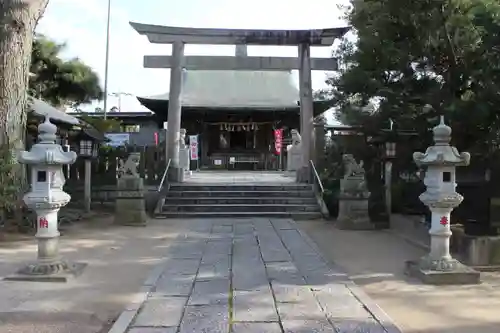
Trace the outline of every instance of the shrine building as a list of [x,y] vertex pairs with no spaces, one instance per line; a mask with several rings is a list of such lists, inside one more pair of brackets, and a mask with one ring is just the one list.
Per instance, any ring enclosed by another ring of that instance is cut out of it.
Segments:
[[[181,128],[187,129],[187,135],[198,135],[200,163],[201,168],[272,170],[279,170],[279,160],[275,154],[274,137],[274,129],[283,129],[285,141],[282,151],[286,155],[286,143],[292,129],[300,129],[300,119],[299,90],[294,81],[291,71],[275,70],[271,71],[239,70],[195,70],[183,69],[181,101]],[[153,112],[158,123],[168,122],[169,92],[161,95],[146,97],[137,97],[141,104]],[[326,102],[314,100],[314,113],[315,117],[327,110]],[[236,45],[235,57],[247,57],[247,45]]]

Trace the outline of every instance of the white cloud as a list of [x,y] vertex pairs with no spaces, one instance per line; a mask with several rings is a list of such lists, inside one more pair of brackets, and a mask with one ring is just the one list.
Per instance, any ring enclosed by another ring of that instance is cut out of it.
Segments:
[[[169,70],[142,69],[143,56],[147,54],[170,54],[170,46],[150,44],[145,37],[139,35],[129,26],[129,21],[177,26],[244,28],[291,29],[322,28],[339,26],[343,23],[337,18],[341,15],[337,8],[338,3],[346,3],[346,0],[309,0],[305,7],[303,2],[286,2],[278,0],[254,0],[248,5],[239,1],[229,0],[189,0],[181,1],[135,0],[112,0],[109,75],[108,92],[122,91],[138,95],[152,95],[168,92]],[[99,72],[102,82],[104,79],[106,34],[107,0],[51,0],[44,17],[41,21],[37,30],[49,37],[68,44],[64,57],[78,57]],[[203,54],[226,55],[234,54],[233,47],[214,46],[187,45],[186,54]],[[292,56],[296,54],[296,47],[249,47],[249,55],[273,55]],[[134,97],[126,97],[122,98],[122,108],[126,111],[137,111],[143,109]],[[332,51],[328,48],[313,48],[312,55],[319,57],[328,57]],[[313,72],[313,85],[320,88],[325,77],[325,73]],[[117,103],[116,98],[110,97],[107,102],[111,106]]]

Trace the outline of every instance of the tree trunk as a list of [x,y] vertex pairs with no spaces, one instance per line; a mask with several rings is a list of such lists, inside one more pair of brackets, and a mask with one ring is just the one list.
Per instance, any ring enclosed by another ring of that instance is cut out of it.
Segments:
[[[26,109],[26,104],[33,37],[36,24],[44,12],[49,0],[0,0],[0,138],[0,148],[13,154],[17,151],[25,149],[25,134],[27,114]],[[25,168],[19,165],[14,165],[9,172],[5,166],[1,168],[0,181],[4,187],[7,182],[14,190],[15,194],[7,200],[5,193],[3,193],[1,212],[5,213],[6,206],[13,208],[17,211],[22,207],[19,203],[25,187]]]

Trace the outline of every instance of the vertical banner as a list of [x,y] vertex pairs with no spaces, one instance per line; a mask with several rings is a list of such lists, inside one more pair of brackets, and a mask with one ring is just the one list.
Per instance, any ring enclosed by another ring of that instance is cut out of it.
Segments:
[[281,155],[282,148],[283,130],[284,129],[276,129],[275,131],[274,129],[275,147],[276,154]]
[[198,135],[191,135],[189,136],[190,154],[190,159],[193,160],[197,160],[199,159],[198,154]]

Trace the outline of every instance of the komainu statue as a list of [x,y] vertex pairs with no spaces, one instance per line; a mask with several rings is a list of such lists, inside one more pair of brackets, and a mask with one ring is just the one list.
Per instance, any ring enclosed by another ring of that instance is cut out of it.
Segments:
[[353,155],[351,154],[344,154],[342,157],[345,172],[344,173],[344,179],[347,179],[351,177],[363,177],[364,179],[365,171],[363,165],[363,161],[361,160],[359,164],[356,161]]
[[301,150],[302,146],[302,140],[298,130],[294,129],[290,130],[291,136],[291,144],[287,146],[287,171],[294,171],[298,170],[301,166],[302,160],[302,154]]
[[292,146],[295,147],[297,147],[301,145],[301,141],[302,141],[301,137],[298,131],[299,130],[293,129],[291,131]]
[[370,221],[368,210],[368,205],[370,194],[367,187],[363,162],[357,163],[352,154],[344,154],[342,158],[344,166],[344,177],[340,180],[339,203],[339,212],[337,220],[337,224],[340,229],[365,230],[372,230],[374,225]]
[[140,153],[130,153],[130,154],[125,162],[122,160],[119,161],[119,167],[118,171],[119,177],[127,176],[131,177],[135,177],[139,178],[138,168],[140,161]]
[[187,149],[186,140],[186,136],[187,132],[186,129],[182,128],[181,127],[179,134],[179,148],[180,150],[185,149]]

